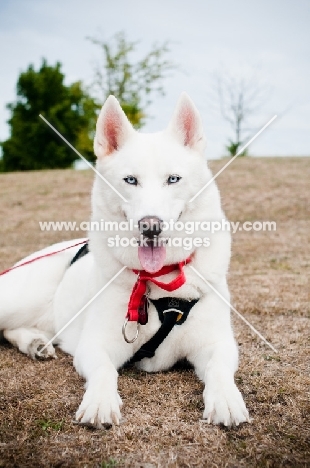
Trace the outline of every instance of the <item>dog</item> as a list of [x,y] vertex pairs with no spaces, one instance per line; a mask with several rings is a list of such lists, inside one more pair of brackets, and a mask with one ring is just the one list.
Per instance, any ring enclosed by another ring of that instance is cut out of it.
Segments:
[[[208,423],[234,425],[249,421],[249,415],[242,397],[234,381],[234,374],[238,366],[238,351],[230,321],[229,292],[226,279],[229,264],[231,247],[229,230],[209,232],[206,239],[203,223],[225,220],[218,190],[204,156],[206,142],[199,112],[189,97],[183,92],[168,126],[163,132],[144,134],[133,129],[115,97],[111,96],[105,101],[98,118],[93,148],[97,157],[96,174],[93,188],[91,225],[98,225],[104,220],[109,221],[110,229],[90,229],[89,238],[60,243],[29,256],[0,277],[0,326],[5,338],[22,352],[32,357],[50,358],[56,356],[53,344],[72,355],[77,372],[86,379],[85,393],[76,414],[77,422],[99,428],[120,423],[122,402],[117,388],[118,371],[123,365],[130,363],[147,372],[164,371],[183,358],[192,364],[198,377],[205,383],[203,417]],[[178,226],[192,226],[196,229],[183,232]]]

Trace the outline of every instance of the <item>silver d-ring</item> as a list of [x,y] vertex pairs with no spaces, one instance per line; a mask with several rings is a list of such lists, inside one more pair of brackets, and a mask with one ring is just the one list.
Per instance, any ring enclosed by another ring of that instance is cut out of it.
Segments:
[[138,337],[139,333],[139,323],[137,323],[137,329],[135,337],[132,339],[131,340],[127,338],[126,332],[126,328],[128,323],[128,318],[126,318],[122,327],[122,333],[124,338],[127,343],[132,343],[136,341]]

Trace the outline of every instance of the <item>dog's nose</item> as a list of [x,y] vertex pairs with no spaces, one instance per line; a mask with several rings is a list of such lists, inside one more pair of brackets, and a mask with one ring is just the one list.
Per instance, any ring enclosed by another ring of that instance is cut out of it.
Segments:
[[161,223],[162,225],[162,220],[157,217],[153,216],[147,216],[138,221],[138,225],[140,233],[145,237],[152,239],[156,236],[157,236],[162,232]]

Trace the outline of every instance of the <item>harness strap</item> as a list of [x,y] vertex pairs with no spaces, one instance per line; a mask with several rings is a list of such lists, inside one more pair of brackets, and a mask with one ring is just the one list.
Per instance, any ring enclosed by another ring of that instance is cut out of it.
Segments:
[[128,365],[132,364],[145,358],[151,358],[154,356],[157,349],[160,345],[167,337],[175,325],[180,325],[185,322],[192,307],[197,303],[199,299],[190,300],[190,301],[170,297],[166,297],[155,300],[149,299],[154,305],[158,313],[161,322],[161,326],[154,336],[145,343],[141,347],[128,362]]
[[78,260],[84,256],[89,253],[89,249],[88,242],[81,247],[71,261],[69,266],[71,266]]
[[169,312],[165,313],[164,321],[159,329],[154,336],[141,347],[133,356],[128,363],[129,364],[142,360],[144,358],[152,358],[155,354],[156,350],[169,334],[173,328],[177,321],[178,315],[178,311]]

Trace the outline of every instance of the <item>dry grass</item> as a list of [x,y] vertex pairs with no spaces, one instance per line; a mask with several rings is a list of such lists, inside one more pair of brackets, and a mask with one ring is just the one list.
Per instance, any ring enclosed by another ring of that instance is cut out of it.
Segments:
[[[83,393],[83,382],[74,371],[71,358],[58,350],[59,360],[51,362],[33,362],[7,344],[0,347],[0,374],[2,383],[0,393],[0,466],[7,467],[214,467],[310,467],[309,432],[309,234],[310,230],[309,195],[310,158],[270,159],[237,159],[218,179],[225,211],[231,220],[277,220],[277,232],[238,232],[234,237],[232,262],[229,279],[234,304],[280,351],[276,356],[251,333],[247,327],[234,317],[236,336],[240,346],[240,368],[236,377],[254,422],[230,429],[212,426],[200,421],[203,406],[202,385],[191,370],[177,370],[151,375],[131,370],[124,371],[120,378],[120,392],[124,402],[123,413],[126,419],[121,426],[107,431],[93,431],[74,425],[72,419]],[[92,174],[88,172],[55,171],[0,175],[1,204],[0,209],[0,269],[4,269],[26,254],[63,238],[69,239],[73,233],[41,233],[38,228],[38,220],[69,219],[80,221],[88,218]],[[224,165],[224,161],[211,163],[214,172]]]

